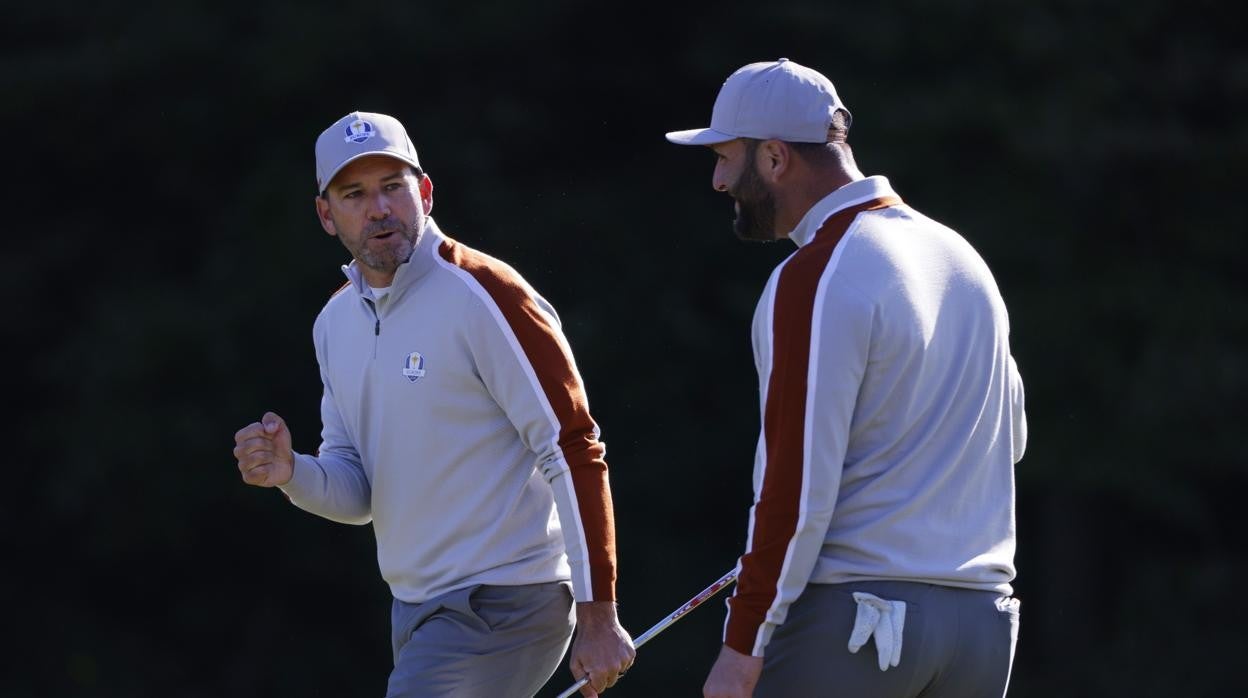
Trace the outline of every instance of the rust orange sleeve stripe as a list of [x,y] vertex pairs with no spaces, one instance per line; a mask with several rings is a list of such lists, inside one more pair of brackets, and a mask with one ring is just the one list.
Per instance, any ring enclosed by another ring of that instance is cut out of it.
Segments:
[[560,341],[560,334],[529,293],[527,285],[506,265],[464,245],[448,240],[441,245],[439,252],[443,259],[469,273],[487,292],[502,314],[523,350],[558,421],[558,443],[571,474],[589,559],[592,592],[594,600],[614,600],[617,568],[613,508],[608,481],[604,446],[598,441],[585,392],[565,343]]
[[752,655],[759,629],[774,602],[789,546],[796,531],[801,504],[808,381],[814,304],[819,282],[840,240],[858,213],[901,203],[897,198],[883,197],[838,212],[827,219],[812,241],[794,254],[782,269],[773,298],[771,368],[763,417],[763,428],[766,447],[763,484],[755,505],[751,548],[742,557],[741,570],[734,596],[729,599],[730,617],[724,642],[734,649]]

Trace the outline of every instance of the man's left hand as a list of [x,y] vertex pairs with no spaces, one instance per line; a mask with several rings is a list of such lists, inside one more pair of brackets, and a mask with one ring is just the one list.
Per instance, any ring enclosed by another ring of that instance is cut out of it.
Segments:
[[632,664],[635,658],[635,650],[631,637],[618,621],[614,602],[610,601],[577,603],[576,636],[572,646],[569,667],[576,680],[589,676],[589,682],[581,688],[581,694],[586,698],[595,698],[617,681]]
[[703,687],[704,698],[751,698],[760,676],[763,665],[763,658],[742,654],[725,645],[722,649]]

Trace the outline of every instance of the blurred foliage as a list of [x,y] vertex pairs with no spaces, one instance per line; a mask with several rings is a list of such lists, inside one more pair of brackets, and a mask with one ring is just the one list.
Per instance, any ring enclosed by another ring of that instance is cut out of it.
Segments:
[[[710,190],[710,154],[665,143],[664,131],[704,125],[721,81],[740,64],[786,56],[826,72],[856,115],[851,141],[864,172],[887,175],[909,203],[960,230],[988,259],[1010,307],[1015,353],[1026,379],[1032,442],[1018,470],[1019,594],[1025,609],[1011,696],[1219,696],[1238,685],[1244,611],[1233,595],[1246,575],[1238,496],[1248,484],[1239,402],[1248,387],[1248,287],[1241,274],[1248,214],[1238,190],[1248,178],[1248,52],[1240,29],[1216,3],[944,0],[857,5],[816,2],[730,3],[695,9],[667,3],[327,3],[166,1],[6,6],[0,72],[10,155],[4,340],[9,349],[11,483],[6,489],[4,590],[16,622],[0,696],[382,696],[389,665],[387,590],[377,574],[371,529],[323,522],[237,480],[231,434],[269,408],[288,417],[299,449],[316,448],[318,387],[310,323],[340,281],[345,251],[314,223],[312,143],[322,128],[354,108],[392,113],[407,123],[435,186],[435,217],[452,236],[509,261],[556,305],[573,346],[609,451],[619,530],[621,619],[638,634],[732,566],[744,542],[758,403],[747,329],[758,291],[789,245],[741,245],[729,234],[730,201]],[[665,631],[611,696],[695,696],[718,648],[722,598]],[[570,679],[562,668],[542,695],[556,695]]]

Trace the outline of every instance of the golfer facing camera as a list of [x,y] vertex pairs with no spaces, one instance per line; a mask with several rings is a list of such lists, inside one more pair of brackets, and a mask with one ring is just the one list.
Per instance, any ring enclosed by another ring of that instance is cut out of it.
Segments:
[[590,677],[581,694],[593,697],[613,684],[634,660],[632,641],[617,619],[615,605],[616,564],[613,511],[604,452],[581,379],[554,308],[509,265],[448,237],[430,217],[433,187],[402,124],[388,115],[354,112],[325,129],[316,142],[317,215],[324,230],[341,241],[354,259],[343,268],[348,282],[328,300],[313,326],[315,350],[323,384],[321,445],[315,454],[294,453],[288,425],[272,411],[237,433],[234,452],[244,483],[281,489],[296,506],[336,522],[374,525],[380,571],[392,592],[393,665],[387,697],[507,698],[533,696],[554,673],[576,628],[569,664],[574,678]]
[[797,248],[767,279],[753,319],[753,343],[761,400],[761,432],[754,465],[754,500],[736,590],[730,599],[722,649],[703,687],[706,698],[842,696],[964,698],[1006,693],[1020,621],[1011,583],[1015,577],[1015,465],[1023,455],[1027,435],[1022,381],[1010,351],[1007,310],[986,262],[961,235],[907,205],[884,176],[863,176],[847,141],[852,118],[830,81],[816,71],[783,58],[744,66],[725,79],[714,105],[710,127],[666,134],[675,144],[708,146],[716,156],[711,185],[735,199],[735,232],[746,241],[790,240]]

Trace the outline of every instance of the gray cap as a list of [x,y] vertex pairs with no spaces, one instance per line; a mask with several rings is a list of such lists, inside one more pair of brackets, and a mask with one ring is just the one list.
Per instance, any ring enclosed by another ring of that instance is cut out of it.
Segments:
[[666,133],[666,138],[671,142],[684,145],[708,145],[725,142],[738,138],[775,139],[791,142],[826,143],[833,116],[838,109],[847,111],[830,80],[818,72],[782,57],[778,61],[753,63],[741,67],[725,80],[714,104],[710,127]]
[[384,154],[402,161],[420,169],[416,151],[403,125],[395,118],[382,114],[356,111],[344,116],[320,134],[315,145],[317,188],[318,193],[323,193],[336,174],[352,161],[371,154]]

